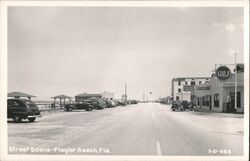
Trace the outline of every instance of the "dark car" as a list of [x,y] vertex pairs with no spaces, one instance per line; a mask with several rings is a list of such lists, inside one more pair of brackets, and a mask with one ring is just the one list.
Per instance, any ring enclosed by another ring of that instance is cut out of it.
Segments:
[[22,119],[27,119],[31,122],[34,122],[37,117],[40,116],[40,112],[38,108],[35,103],[29,100],[25,99],[8,99],[7,102],[7,116],[8,118],[12,118],[14,122],[22,122]]
[[175,100],[172,104],[171,108],[173,112],[174,111],[178,110],[183,111],[184,110],[182,105],[180,101],[179,100]]
[[124,101],[117,101],[117,105],[120,106],[126,106],[128,104]]
[[95,107],[93,108],[99,109],[103,109],[107,107],[107,105],[105,101],[99,98],[92,97],[92,98],[87,99],[90,100],[92,105],[93,106]]
[[188,101],[184,100],[181,102],[181,104],[184,110],[191,108],[190,107],[190,103]]
[[65,110],[68,111],[76,110],[79,109],[83,109],[87,111],[92,111],[93,107],[92,102],[87,100],[79,102],[76,103],[68,104],[65,106]]
[[102,99],[106,104],[108,108],[115,107],[116,105],[115,101],[108,99]]
[[138,104],[138,101],[136,100],[131,100],[130,99],[129,104]]

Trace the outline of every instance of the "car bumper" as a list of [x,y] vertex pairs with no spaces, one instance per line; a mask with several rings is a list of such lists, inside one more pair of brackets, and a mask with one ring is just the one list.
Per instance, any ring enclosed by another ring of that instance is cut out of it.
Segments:
[[42,117],[41,115],[31,115],[27,116],[27,118],[31,118]]

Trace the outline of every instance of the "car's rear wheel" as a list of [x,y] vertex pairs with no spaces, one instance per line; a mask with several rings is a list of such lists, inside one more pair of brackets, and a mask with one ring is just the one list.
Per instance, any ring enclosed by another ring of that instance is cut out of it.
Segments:
[[16,115],[15,117],[14,115],[13,121],[17,123],[21,122],[22,120],[22,118],[20,116]]
[[88,111],[92,111],[92,107],[89,107],[85,110]]
[[72,111],[73,110],[72,107],[69,107],[65,109],[68,111]]
[[37,118],[28,118],[29,122],[34,122],[36,119]]

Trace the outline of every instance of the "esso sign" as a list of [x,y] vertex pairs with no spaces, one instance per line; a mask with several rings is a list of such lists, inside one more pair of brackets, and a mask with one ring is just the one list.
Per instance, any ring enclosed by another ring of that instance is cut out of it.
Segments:
[[217,68],[216,73],[217,78],[221,80],[225,80],[229,78],[231,74],[231,72],[229,68],[225,66],[220,66],[222,67]]

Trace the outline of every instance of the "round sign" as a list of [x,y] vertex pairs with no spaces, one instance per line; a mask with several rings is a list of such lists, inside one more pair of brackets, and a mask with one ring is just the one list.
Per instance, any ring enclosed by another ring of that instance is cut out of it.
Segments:
[[217,78],[221,80],[225,80],[229,78],[231,74],[231,72],[229,68],[225,66],[219,66],[221,67],[217,68],[216,73]]

